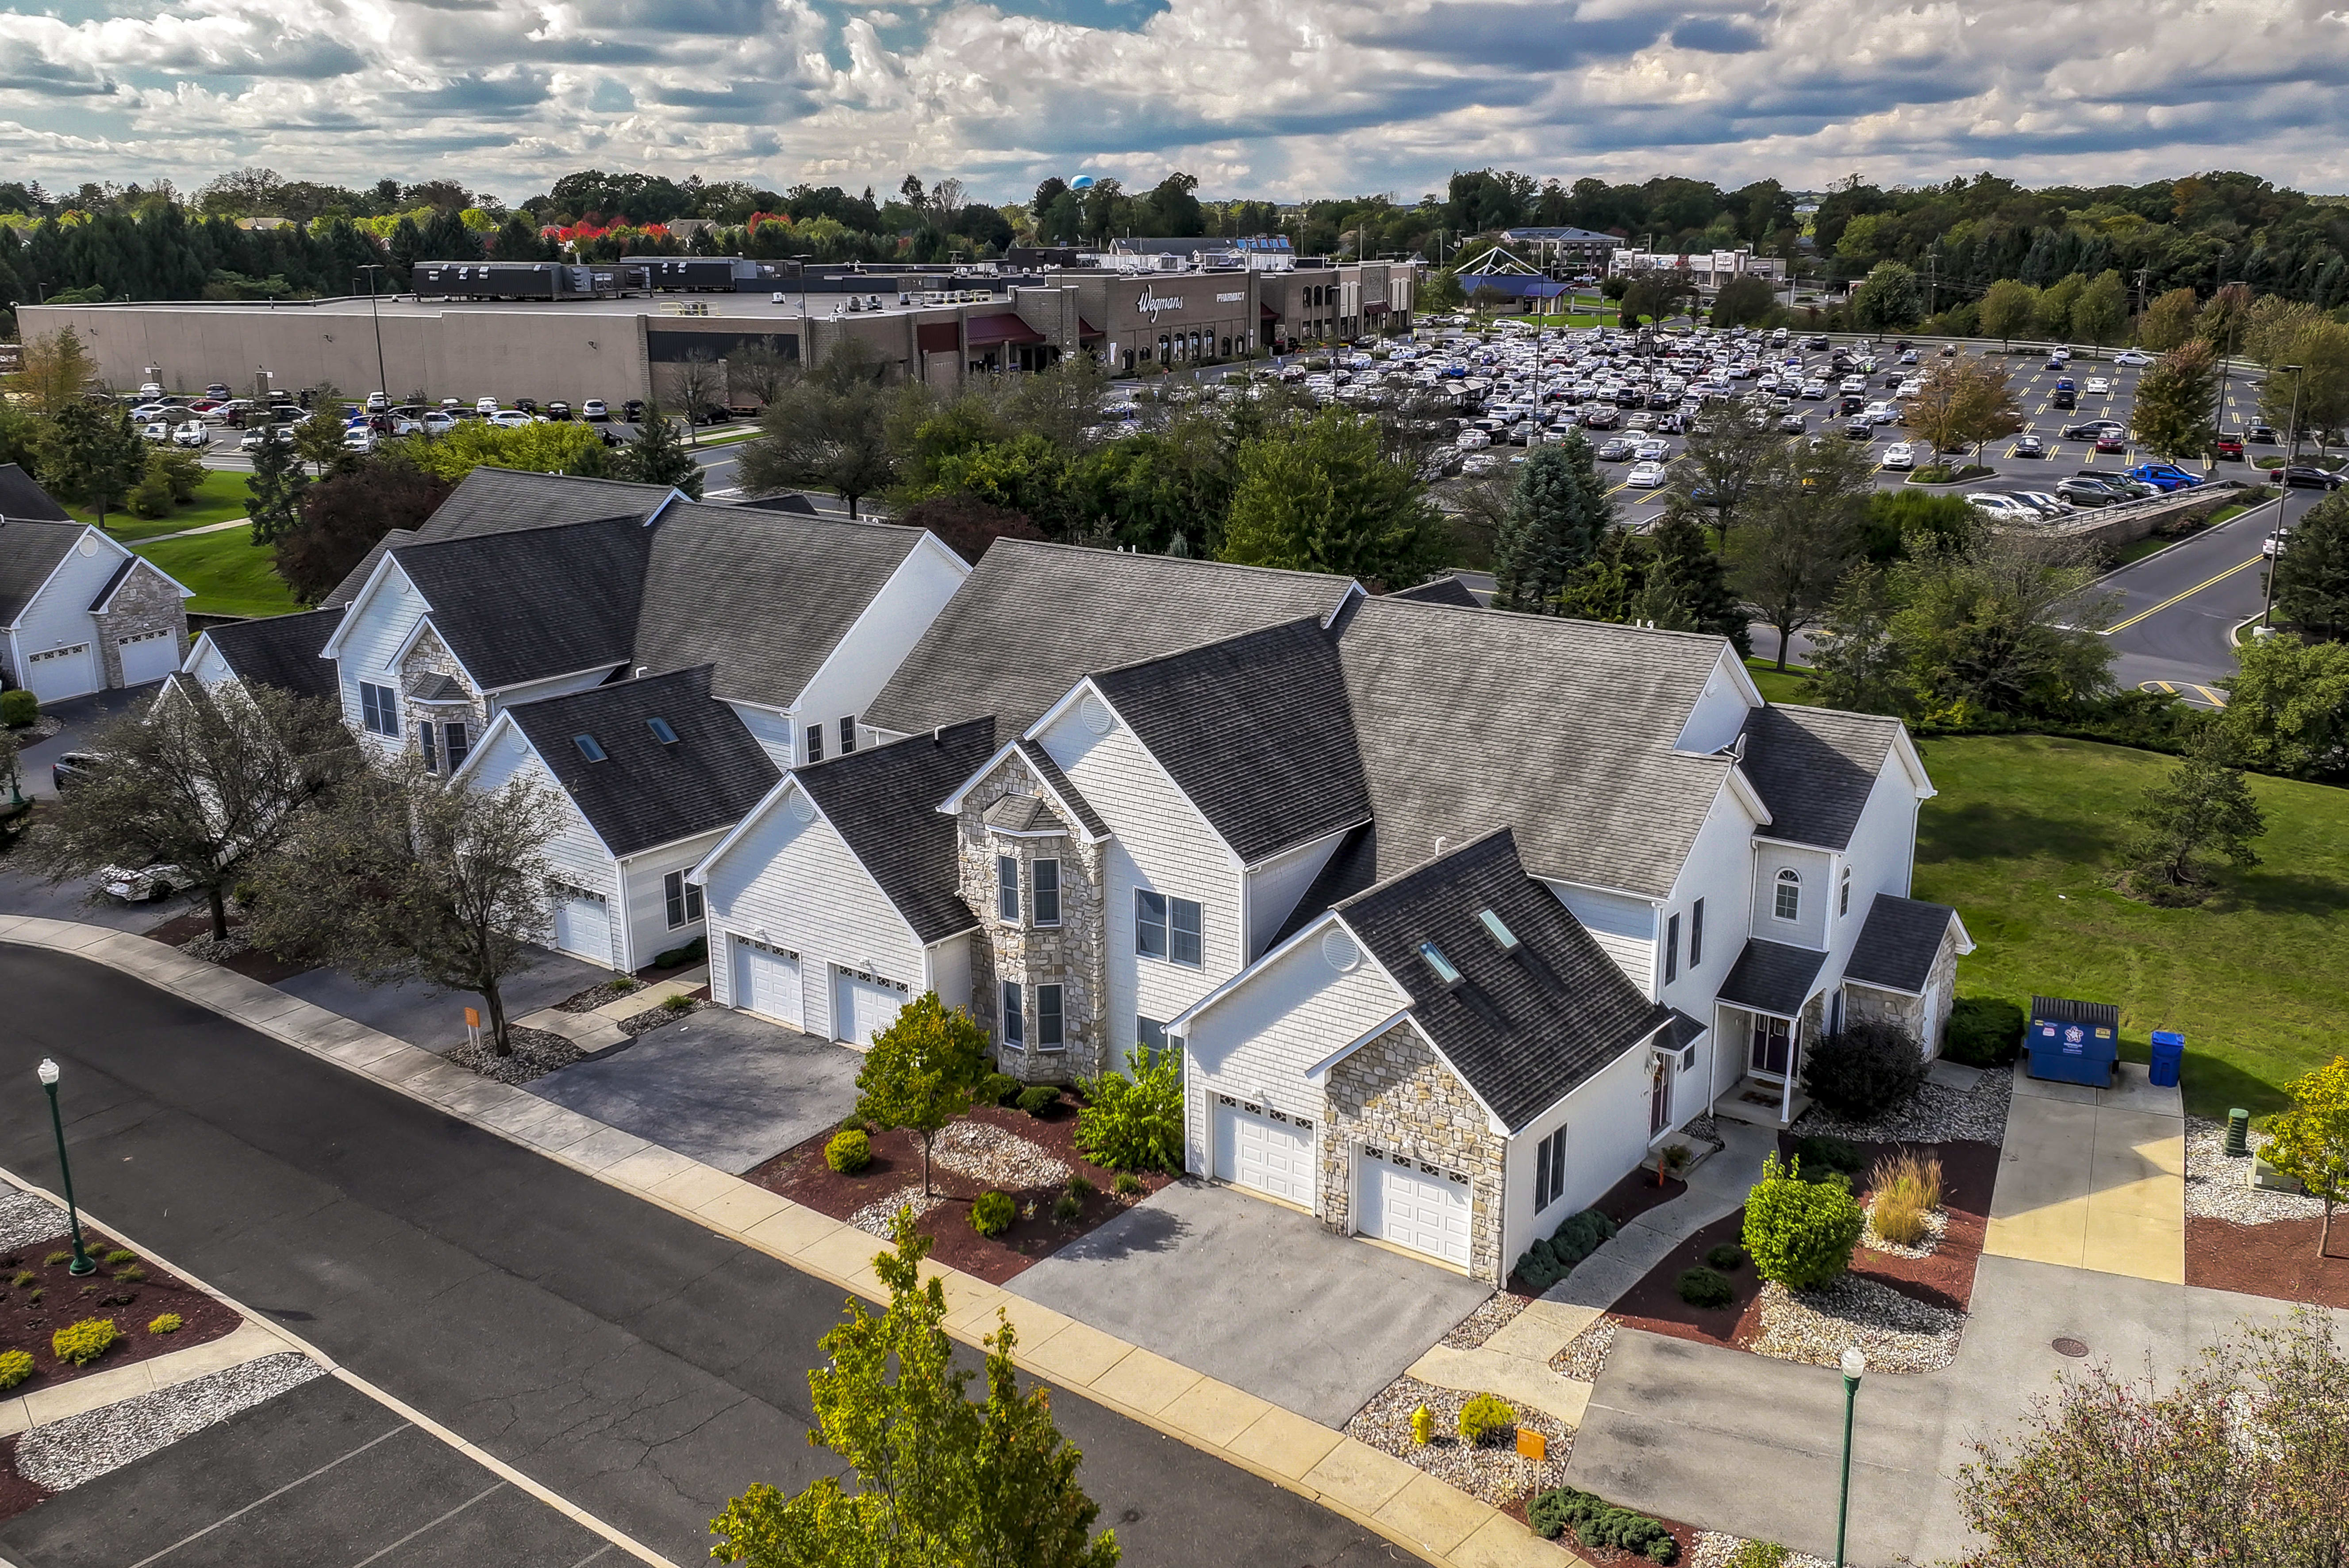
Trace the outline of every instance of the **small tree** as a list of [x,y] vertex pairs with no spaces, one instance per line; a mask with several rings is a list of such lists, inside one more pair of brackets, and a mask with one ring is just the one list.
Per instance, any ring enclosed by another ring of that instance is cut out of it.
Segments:
[[794,360],[784,357],[771,337],[743,342],[728,356],[729,379],[762,406],[771,401],[790,378]]
[[1131,1080],[1112,1069],[1083,1085],[1088,1102],[1080,1112],[1075,1138],[1077,1146],[1097,1163],[1114,1170],[1160,1170],[1178,1172],[1182,1165],[1183,1082],[1180,1057],[1171,1050],[1147,1061],[1138,1050],[1128,1061],[1134,1073]]
[[1896,607],[1882,571],[1864,563],[1849,573],[1837,588],[1813,637],[1813,687],[1825,707],[1849,711],[1897,715],[1905,711],[1910,693],[1899,648],[1892,636],[1892,617]]
[[2267,830],[2264,816],[2236,759],[2230,738],[2222,725],[2212,721],[2200,727],[2184,757],[2165,780],[2147,790],[2143,803],[2132,814],[2141,830],[2127,850],[2135,869],[2158,890],[2192,889],[2208,881],[2202,863],[2205,855],[2217,853],[2240,868],[2260,863],[2252,842]]
[[930,1194],[932,1140],[938,1131],[968,1109],[987,1068],[985,1035],[966,1011],[945,1006],[935,992],[926,992],[906,1004],[889,1026],[876,1034],[856,1081],[860,1093],[856,1114],[882,1128],[909,1130],[920,1137],[923,1149],[923,1195]]
[[1746,522],[1731,543],[1732,583],[1778,632],[1777,668],[1784,670],[1793,633],[1809,624],[1828,601],[1857,554],[1860,521],[1872,484],[1872,464],[1850,444],[1840,440],[1814,446],[1795,441],[1781,448],[1764,463],[1749,501]]
[[887,417],[892,400],[881,383],[885,369],[878,351],[854,338],[834,346],[817,365],[790,379],[769,402],[761,419],[761,436],[742,447],[740,467],[743,489],[753,494],[805,483],[835,490],[847,502],[854,518],[859,498],[885,489],[897,475],[897,459],[887,439]]
[[2140,377],[2132,421],[2138,439],[2164,459],[2206,455],[2212,440],[2218,373],[2214,353],[2208,341],[2195,339],[2169,351]]
[[2183,286],[2167,292],[2155,298],[2137,319],[2137,340],[2145,348],[2157,353],[2167,353],[2192,339],[2200,305],[2193,287]]
[[2015,279],[2002,279],[1991,284],[1980,303],[1978,323],[1983,334],[2000,337],[2002,350],[2010,347],[2013,336],[2029,327],[2035,319],[2038,290]]
[[2349,496],[2332,495],[2309,511],[2288,533],[2284,548],[2273,562],[2275,607],[2280,618],[2312,640],[2349,642]]
[[298,527],[274,539],[277,573],[305,603],[316,604],[334,590],[388,531],[417,528],[453,490],[452,483],[418,469],[402,451],[391,450],[368,457],[300,492]]
[[694,349],[673,366],[669,382],[683,407],[689,438],[698,446],[698,428],[726,391],[724,372],[719,369],[714,355],[709,349]]
[[2300,1181],[2309,1195],[2320,1200],[2323,1205],[2318,1248],[2320,1257],[2328,1255],[2330,1229],[2335,1205],[2349,1201],[2349,1059],[2336,1057],[2331,1063],[2305,1073],[2286,1087],[2294,1107],[2270,1122],[2265,1158],[2280,1171]]
[[809,1441],[840,1457],[856,1479],[853,1493],[834,1476],[822,1476],[793,1498],[765,1483],[754,1484],[711,1522],[717,1561],[759,1568],[907,1568],[949,1563],[972,1568],[1116,1568],[1121,1554],[1113,1531],[1090,1534],[1099,1509],[1076,1483],[1082,1456],[1056,1429],[1047,1387],[1019,1391],[1014,1328],[999,1311],[998,1331],[985,1338],[987,1396],[976,1405],[965,1394],[974,1372],[955,1367],[956,1348],[941,1326],[947,1308],[940,1279],[922,1280],[919,1268],[931,1244],[903,1209],[892,1222],[893,1251],[877,1254],[874,1265],[890,1298],[878,1315],[850,1297],[844,1320],[819,1342],[829,1364],[808,1374],[815,1422]]
[[547,847],[560,827],[557,798],[543,787],[519,777],[495,791],[448,786],[406,753],[347,779],[325,808],[310,814],[264,869],[251,929],[257,944],[280,955],[306,957],[349,970],[365,983],[378,984],[414,978],[483,997],[493,1053],[512,1053],[501,983],[528,963],[530,945],[544,939],[550,924]]
[[2107,269],[2087,284],[2073,304],[2072,324],[2074,335],[2098,348],[2116,343],[2128,324],[2127,292],[2118,272]]
[[2228,694],[2228,705],[2220,717],[2246,762],[2261,769],[2299,779],[2314,779],[2349,770],[2349,643],[2308,643],[2297,635],[2286,634],[2254,641],[2240,649],[2239,676],[2220,683]]
[[613,466],[615,477],[643,483],[663,484],[674,487],[694,500],[700,500],[706,475],[657,404],[649,408],[636,440],[623,450]]
[[1796,1290],[1824,1285],[1847,1271],[1866,1223],[1866,1212],[1843,1181],[1806,1181],[1801,1178],[1799,1159],[1782,1163],[1775,1150],[1765,1157],[1763,1180],[1749,1191],[1741,1238],[1761,1277]]
[[1686,448],[1678,469],[1683,480],[1679,489],[1716,531],[1718,548],[1726,552],[1731,531],[1767,458],[1784,444],[1765,411],[1737,399],[1725,399],[1702,407],[1686,433]]
[[1914,270],[1899,262],[1878,262],[1852,294],[1849,307],[1855,326],[1863,331],[1889,331],[1909,326],[1922,315],[1921,291]]
[[60,490],[93,507],[102,531],[108,510],[118,505],[148,471],[148,446],[124,410],[81,399],[67,406],[53,418],[44,470]]
[[330,383],[322,383],[310,390],[310,416],[293,426],[294,438],[291,444],[295,455],[323,477],[348,464],[353,455],[345,443],[344,395]]
[[175,686],[141,710],[117,719],[88,738],[88,748],[99,759],[87,777],[47,809],[26,848],[52,881],[95,874],[109,867],[175,866],[207,898],[214,938],[226,938],[226,895],[249,870],[298,828],[305,806],[354,765],[357,754],[337,705],[329,700],[296,697],[275,687],[230,684],[199,691]]
[[1421,583],[1447,562],[1449,545],[1440,518],[1421,490],[1411,466],[1383,452],[1378,421],[1333,407],[1300,423],[1278,428],[1243,444],[1221,558],[1237,563],[1348,574],[1384,586]]
[[929,497],[905,509],[895,520],[905,527],[926,529],[975,566],[996,540],[1003,538],[1040,540],[1045,536],[1024,513],[992,504],[964,494],[948,493]]
[[246,482],[251,543],[257,545],[272,544],[300,528],[302,498],[310,481],[287,443],[279,440],[276,427],[264,424],[261,428],[262,440],[254,456],[252,471]]

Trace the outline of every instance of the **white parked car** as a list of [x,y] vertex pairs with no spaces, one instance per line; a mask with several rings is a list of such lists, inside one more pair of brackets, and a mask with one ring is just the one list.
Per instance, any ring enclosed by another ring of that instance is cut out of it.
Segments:
[[1661,486],[1664,480],[1664,464],[1651,460],[1637,463],[1628,475],[1625,483],[1631,488],[1651,489]]
[[106,895],[122,903],[160,901],[177,891],[194,886],[194,880],[177,865],[165,863],[133,870],[114,866],[104,867],[94,879]]
[[533,417],[517,410],[502,410],[489,416],[487,422],[494,428],[526,428],[533,422]]
[[172,434],[172,443],[182,448],[201,449],[209,445],[210,432],[202,419],[191,419],[181,424]]
[[2029,522],[2040,521],[2043,515],[2036,508],[2014,496],[1997,492],[1976,491],[1966,494],[1963,499],[1995,520],[2002,521]]
[[454,415],[445,410],[435,410],[425,413],[421,421],[423,433],[429,436],[447,435],[456,428],[457,420]]
[[1909,442],[1897,442],[1887,446],[1880,459],[1880,467],[1889,469],[1909,469],[1914,468],[1916,459],[1915,449]]
[[362,424],[346,428],[342,443],[344,450],[365,454],[375,452],[378,444],[376,433],[371,428]]
[[165,395],[164,389],[159,382],[149,381],[141,384],[140,390],[140,397],[151,399],[159,399]]
[[477,398],[474,407],[474,411],[478,416],[485,418],[497,414],[501,407],[497,398],[486,396]]
[[387,395],[379,391],[368,394],[365,404],[366,411],[371,414],[387,412],[390,407]]
[[581,418],[586,421],[607,421],[610,417],[606,401],[600,398],[587,398],[581,405]]
[[2153,356],[2137,350],[2132,349],[2123,351],[2114,356],[2114,364],[2126,366],[2145,366],[2153,363]]
[[140,433],[145,440],[162,444],[171,438],[172,428],[168,423],[159,420],[141,426]]
[[1669,455],[1669,445],[1660,438],[1639,441],[1634,448],[1633,456],[1636,461],[1645,463],[1661,463]]
[[2087,378],[2083,388],[2085,394],[2092,396],[2109,395],[2111,387],[2108,378],[2098,377]]

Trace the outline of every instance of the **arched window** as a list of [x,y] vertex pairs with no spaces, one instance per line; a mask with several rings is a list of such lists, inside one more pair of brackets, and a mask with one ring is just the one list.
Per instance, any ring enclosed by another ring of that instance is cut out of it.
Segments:
[[1792,921],[1799,917],[1801,892],[1801,878],[1795,871],[1790,868],[1781,870],[1776,876],[1775,901],[1775,913],[1777,918]]

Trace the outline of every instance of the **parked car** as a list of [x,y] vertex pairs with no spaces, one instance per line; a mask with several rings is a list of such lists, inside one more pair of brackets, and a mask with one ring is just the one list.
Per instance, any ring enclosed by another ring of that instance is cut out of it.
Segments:
[[2059,518],[2074,510],[2071,505],[2057,495],[2043,491],[2023,491],[2014,493],[2018,499],[2040,511],[2043,516],[2052,519]]
[[160,902],[176,892],[195,886],[194,879],[175,863],[157,863],[135,870],[114,866],[104,867],[93,880],[107,896],[121,903]]
[[2085,394],[2092,396],[2102,396],[2110,395],[2111,384],[2107,377],[2095,377],[2087,379],[2083,389]]
[[1634,443],[1623,437],[1612,437],[1599,445],[1594,454],[1598,460],[1610,462],[1630,460],[1634,455]]
[[1633,455],[1636,460],[1642,462],[1661,462],[1668,458],[1670,451],[1668,444],[1661,439],[1652,438],[1638,442],[1635,446]]
[[140,427],[140,433],[143,438],[150,442],[162,443],[169,441],[171,438],[172,428],[169,423],[156,419]]
[[2122,351],[2114,356],[2114,363],[2118,366],[2144,366],[2153,364],[2153,356],[2138,350],[2130,349]]
[[2203,481],[2202,477],[2192,474],[2172,463],[2150,462],[2137,465],[2127,470],[2127,477],[2152,485],[2164,491],[2199,486]]
[[2098,419],[2064,427],[2061,431],[2062,438],[2094,440],[2107,430],[2125,435],[2126,428],[2119,421],[2109,419]]
[[232,396],[232,389],[225,384],[214,383],[207,386],[205,389],[207,397],[222,399],[227,399]]
[[2049,404],[2050,408],[2064,410],[2072,410],[2077,407],[2077,394],[2068,389],[2059,388],[2050,394]]
[[1856,416],[1847,419],[1842,430],[1847,438],[1863,441],[1872,440],[1875,430],[1874,422],[1865,417]]
[[2059,481],[2054,490],[2055,494],[2077,506],[2098,507],[2117,503],[2133,498],[2107,484],[2102,480],[2075,476]]
[[372,453],[377,448],[378,438],[375,431],[368,426],[363,424],[346,428],[342,443],[344,450],[362,454]]
[[2044,459],[2046,454],[2044,443],[2036,435],[2026,434],[2016,438],[2011,455],[2016,458],[2028,459]]
[[368,394],[364,406],[369,414],[388,412],[390,406],[388,397],[385,393],[379,391]]
[[182,448],[202,449],[210,444],[210,428],[200,419],[191,419],[179,426],[172,435],[172,443]]
[[2246,439],[2252,444],[2279,445],[2279,435],[2272,427],[2263,424],[2253,424],[2248,428]]
[[455,428],[458,421],[455,415],[445,410],[433,410],[426,413],[420,422],[423,433],[428,436],[440,436],[448,434]]
[[68,751],[54,759],[51,766],[53,789],[60,795],[80,783],[95,769],[101,760],[101,754],[87,751]]
[[581,404],[580,416],[583,420],[590,422],[605,422],[611,418],[606,401],[600,398],[588,398]]
[[2275,471],[2282,483],[2288,487],[2307,488],[2320,488],[2329,491],[2338,490],[2344,482],[2343,476],[2335,471],[2307,464],[2288,464]]
[[2231,460],[2241,460],[2244,457],[2244,441],[2240,436],[2223,435],[2216,438],[2213,449],[2215,457],[2220,459]]
[[499,411],[487,416],[487,421],[491,426],[500,428],[526,428],[535,422],[532,415],[518,409]]
[[2118,431],[2106,430],[2099,433],[2094,440],[2094,450],[2099,454],[2127,454],[2127,445],[2125,435]]
[[626,399],[623,405],[622,418],[626,423],[641,423],[645,416],[646,405],[642,399]]
[[553,422],[569,422],[574,417],[571,406],[564,400],[553,400],[546,404],[543,411],[546,418]]
[[1999,492],[1977,491],[1965,494],[1963,500],[1997,521],[2025,522],[2042,521],[2042,515],[2037,509],[2013,496]]
[[1806,429],[1806,419],[1804,414],[1797,412],[1788,412],[1781,417],[1777,427],[1784,434],[1802,435]]
[[1643,461],[1635,465],[1627,477],[1625,483],[1633,488],[1653,489],[1664,482],[1664,465],[1655,461]]
[[484,396],[476,399],[473,406],[473,411],[479,417],[487,418],[499,412],[501,405],[495,397]]
[[1889,469],[1911,469],[1915,467],[1916,454],[1914,447],[1908,441],[1891,443],[1885,449],[1880,459],[1880,466]]

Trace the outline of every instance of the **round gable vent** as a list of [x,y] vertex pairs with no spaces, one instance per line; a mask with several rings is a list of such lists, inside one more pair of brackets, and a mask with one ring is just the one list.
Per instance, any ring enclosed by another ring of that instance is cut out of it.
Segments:
[[78,542],[78,552],[85,557],[94,556],[98,549],[94,535],[85,533]]
[[1334,929],[1324,934],[1320,947],[1325,960],[1334,969],[1341,973],[1350,972],[1360,964],[1361,954],[1356,942],[1343,931]]
[[795,789],[789,799],[789,810],[794,819],[802,823],[812,822],[816,815],[816,809],[812,799],[802,791]]
[[1090,694],[1081,700],[1079,714],[1081,720],[1087,729],[1097,735],[1107,735],[1112,724],[1112,716],[1107,705]]

